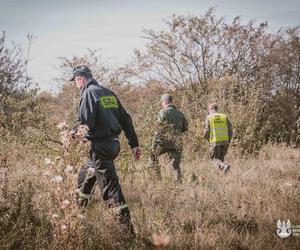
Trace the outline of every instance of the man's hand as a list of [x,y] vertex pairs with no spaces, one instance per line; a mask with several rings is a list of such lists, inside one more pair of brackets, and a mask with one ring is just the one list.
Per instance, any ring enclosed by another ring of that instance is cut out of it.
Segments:
[[85,135],[88,130],[87,126],[78,124],[75,126],[74,126],[70,132],[70,137],[71,135],[72,139],[78,139],[84,141],[82,142],[86,142],[87,141],[85,137]]
[[142,151],[140,147],[136,147],[131,149],[132,151],[132,155],[134,156],[135,160],[139,160],[142,154]]

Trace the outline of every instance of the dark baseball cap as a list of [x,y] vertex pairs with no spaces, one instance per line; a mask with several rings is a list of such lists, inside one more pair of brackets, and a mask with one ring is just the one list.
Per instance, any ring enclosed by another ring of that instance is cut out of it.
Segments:
[[92,78],[92,74],[90,69],[87,66],[83,65],[78,65],[80,66],[76,66],[73,70],[73,76],[70,80],[70,81],[74,81],[75,77],[78,76],[83,76],[88,78]]

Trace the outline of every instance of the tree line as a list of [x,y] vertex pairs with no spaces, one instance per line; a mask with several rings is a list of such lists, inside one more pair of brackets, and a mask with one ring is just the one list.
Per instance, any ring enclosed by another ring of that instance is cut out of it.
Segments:
[[91,68],[97,80],[110,87],[120,96],[123,102],[132,113],[140,136],[145,143],[150,140],[159,107],[158,102],[160,93],[169,92],[174,95],[175,102],[186,114],[189,119],[191,129],[188,146],[195,151],[203,144],[202,131],[202,123],[207,111],[207,104],[212,101],[218,102],[222,110],[231,118],[234,128],[234,145],[243,153],[255,152],[264,144],[272,142],[280,142],[291,144],[299,143],[299,130],[297,130],[297,120],[300,116],[300,55],[299,26],[282,29],[275,33],[270,32],[267,23],[243,22],[239,16],[228,22],[216,16],[214,9],[210,9],[204,16],[185,15],[174,15],[166,21],[166,29],[158,31],[150,29],[143,31],[145,42],[145,49],[136,49],[129,63],[116,67],[110,67],[97,51],[89,50],[85,56],[69,58],[61,57],[59,65],[61,72],[60,82],[64,84],[57,97],[44,92],[38,92],[33,80],[27,74],[28,59],[25,52],[17,46],[11,48],[7,46],[5,32],[0,39],[0,131],[3,138],[12,137],[41,142],[47,146],[58,143],[56,124],[62,119],[67,119],[70,124],[74,120],[79,92],[67,80],[72,68],[79,64],[85,64]]

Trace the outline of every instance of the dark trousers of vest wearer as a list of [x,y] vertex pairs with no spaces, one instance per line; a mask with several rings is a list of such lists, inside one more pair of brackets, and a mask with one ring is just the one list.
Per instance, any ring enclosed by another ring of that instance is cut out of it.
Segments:
[[210,144],[210,157],[214,164],[218,169],[222,170],[228,166],[228,165],[224,163],[224,158],[228,150],[229,144],[220,145],[216,145],[212,144],[211,146]]
[[153,137],[152,146],[152,151],[150,155],[150,167],[154,168],[158,177],[161,178],[160,166],[159,164],[158,157],[163,154],[167,153],[169,160],[170,164],[176,172],[176,181],[181,182],[182,177],[181,172],[180,166],[182,153],[182,149],[177,146],[178,142],[177,144],[175,140],[166,139],[162,138],[158,135],[157,135]]
[[[78,188],[83,195],[87,195],[87,197],[92,193],[95,183],[97,182],[104,201],[108,202],[109,207],[119,211],[120,221],[124,224],[129,227],[131,233],[133,233],[133,229],[130,218],[130,213],[120,186],[119,181],[114,163],[114,160],[117,156],[120,150],[120,145],[119,140],[116,139],[112,140],[107,140],[99,142],[92,142],[90,152],[90,159],[86,163],[80,170],[78,176]],[[81,205],[86,206],[88,199]],[[94,169],[94,172],[89,170]]]

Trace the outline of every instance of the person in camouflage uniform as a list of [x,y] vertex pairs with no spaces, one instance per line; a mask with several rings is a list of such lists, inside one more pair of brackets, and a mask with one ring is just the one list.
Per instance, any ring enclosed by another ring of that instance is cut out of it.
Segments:
[[150,166],[154,168],[158,176],[161,177],[160,167],[158,160],[158,156],[167,153],[170,161],[170,165],[173,167],[176,172],[176,180],[180,183],[182,178],[180,166],[182,151],[182,134],[188,130],[188,124],[186,119],[183,113],[173,104],[173,100],[172,96],[168,94],[164,94],[161,98],[161,102],[163,109],[159,112],[158,116],[158,120],[159,130],[153,138],[152,143],[152,151],[150,157]]
[[218,169],[227,173],[230,168],[230,166],[224,163],[224,158],[226,154],[231,140],[233,135],[232,126],[231,122],[225,114],[219,113],[217,112],[218,108],[217,104],[213,103],[209,105],[209,115],[206,117],[204,131],[204,137],[209,141],[210,145],[210,157],[213,162]]

